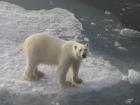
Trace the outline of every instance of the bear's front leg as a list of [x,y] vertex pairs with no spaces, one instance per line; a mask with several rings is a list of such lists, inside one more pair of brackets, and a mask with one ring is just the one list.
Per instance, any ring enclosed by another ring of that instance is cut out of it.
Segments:
[[67,81],[66,80],[66,76],[69,68],[71,64],[68,60],[65,62],[61,61],[59,65],[58,66],[56,75],[57,77],[58,82],[62,85],[60,86],[67,87],[73,86],[71,82]]
[[76,62],[72,64],[73,76],[73,81],[78,84],[80,84],[84,81],[78,77],[79,68],[80,64],[80,62]]

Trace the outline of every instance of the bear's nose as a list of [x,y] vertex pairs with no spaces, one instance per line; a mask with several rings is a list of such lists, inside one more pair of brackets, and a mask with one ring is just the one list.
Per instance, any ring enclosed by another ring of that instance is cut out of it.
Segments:
[[86,54],[83,54],[82,57],[85,58],[86,58]]

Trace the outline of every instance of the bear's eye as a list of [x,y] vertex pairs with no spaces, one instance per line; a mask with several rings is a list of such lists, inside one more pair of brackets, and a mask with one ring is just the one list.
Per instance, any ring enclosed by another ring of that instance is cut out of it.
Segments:
[[78,51],[81,52],[83,50],[81,49]]

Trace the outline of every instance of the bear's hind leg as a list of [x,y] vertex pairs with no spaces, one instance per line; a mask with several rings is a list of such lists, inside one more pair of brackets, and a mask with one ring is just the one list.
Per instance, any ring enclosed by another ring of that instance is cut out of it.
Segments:
[[34,74],[36,73],[34,73],[37,68],[37,64],[27,60],[26,63],[25,69],[23,75],[23,79],[26,80],[34,80],[38,79],[38,76]]

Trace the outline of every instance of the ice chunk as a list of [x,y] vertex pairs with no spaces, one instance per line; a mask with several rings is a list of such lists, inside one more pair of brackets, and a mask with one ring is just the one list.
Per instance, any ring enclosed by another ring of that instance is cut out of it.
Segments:
[[60,105],[60,103],[56,102],[55,105]]
[[101,21],[108,22],[113,22],[115,20],[111,19],[104,19]]
[[115,41],[114,44],[114,46],[118,47],[119,45],[120,47],[120,43],[117,41]]
[[122,76],[122,80],[127,81],[128,81],[128,76],[124,75]]
[[127,81],[131,84],[139,84],[140,82],[140,72],[138,72],[133,69],[129,69],[128,71],[128,75],[123,75],[122,80]]
[[128,51],[128,49],[122,46],[121,45],[118,41],[115,41],[114,44],[114,46],[121,50],[126,51]]
[[120,46],[117,48],[124,51],[128,51],[129,50],[124,47]]
[[140,5],[139,3],[137,3],[137,7],[139,7]]
[[125,36],[131,38],[135,38],[139,37],[140,39],[140,32],[139,31],[127,28],[122,28],[124,29],[120,30],[120,35]]
[[125,11],[126,9],[127,8],[122,8],[122,11]]
[[106,9],[104,13],[107,15],[110,15],[111,13],[111,12],[107,10]]
[[112,30],[115,32],[120,32],[120,29],[116,29],[118,28]]
[[91,22],[90,25],[95,26],[96,24],[97,23]]
[[86,36],[84,39],[85,42],[89,42],[89,40]]
[[132,98],[125,100],[125,101],[126,104],[130,104],[135,100]]
[[128,79],[130,83],[131,84],[135,84],[140,83],[140,72],[135,71],[134,69],[130,69],[128,72]]

